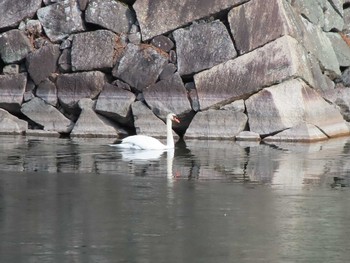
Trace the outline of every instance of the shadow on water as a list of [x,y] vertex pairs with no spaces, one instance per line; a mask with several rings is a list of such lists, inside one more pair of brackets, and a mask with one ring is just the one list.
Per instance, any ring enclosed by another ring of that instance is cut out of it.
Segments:
[[178,141],[174,151],[135,151],[119,150],[108,145],[112,142],[106,139],[90,140],[18,137],[7,137],[0,137],[0,262],[14,263],[27,262],[63,263],[68,262],[129,262],[133,263],[164,262],[172,263],[185,262],[241,262],[245,263],[316,262],[348,262],[350,258],[348,246],[350,234],[348,223],[350,219],[350,194],[348,190],[350,163],[350,139],[346,138],[311,144],[263,144],[226,141]]

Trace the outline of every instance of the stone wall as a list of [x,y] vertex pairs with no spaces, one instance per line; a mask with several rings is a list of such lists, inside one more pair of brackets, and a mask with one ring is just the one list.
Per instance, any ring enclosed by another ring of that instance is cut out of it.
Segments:
[[350,105],[350,0],[263,0],[181,0],[2,0],[0,7],[0,134],[21,134],[45,136],[98,137],[117,137],[133,133],[139,133],[159,137],[166,136],[164,118],[168,112],[173,112],[180,117],[181,123],[174,126],[174,131],[185,138],[213,138],[217,139],[311,141],[349,135]]

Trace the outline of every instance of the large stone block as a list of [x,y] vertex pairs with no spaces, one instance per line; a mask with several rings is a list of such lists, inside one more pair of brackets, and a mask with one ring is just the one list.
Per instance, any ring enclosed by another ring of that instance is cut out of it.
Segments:
[[127,125],[131,125],[132,123],[131,105],[136,99],[135,95],[131,92],[123,89],[117,86],[106,83],[104,86],[102,91],[98,98],[96,105],[96,111],[101,114],[110,118],[122,124]]
[[118,126],[114,123],[102,116],[96,113],[93,109],[95,106],[95,101],[88,98],[85,98],[80,100],[78,104],[81,112],[77,121],[74,126],[73,130],[70,134],[71,137],[110,137],[117,138],[120,133],[126,133],[121,130],[120,131]]
[[43,0],[15,0],[17,1],[9,0],[0,0],[0,30],[7,28],[13,28],[17,26],[20,22],[26,18],[30,18],[34,16],[36,12],[41,6]]
[[237,54],[232,42],[231,38],[224,24],[218,20],[208,23],[193,23],[190,27],[174,31],[173,34],[176,42],[177,54],[178,72],[182,75],[189,75],[212,67],[235,57]]
[[229,110],[209,110],[207,111],[198,112],[194,117],[186,132],[185,137],[188,138],[213,139],[234,139],[236,135],[243,131],[246,125],[247,121],[247,117],[244,113],[240,112],[236,112]]
[[79,8],[78,4],[76,0],[64,0],[54,4],[41,8],[37,11],[38,18],[44,28],[46,34],[52,42],[59,42],[68,37],[70,34],[83,31],[84,27],[83,21],[81,15],[82,13]]
[[155,114],[164,119],[168,113],[174,113],[177,115],[182,115],[188,113],[192,110],[191,105],[187,97],[187,92],[180,76],[177,72],[171,78],[159,81],[155,84],[150,86],[143,91],[145,101],[149,106]]
[[0,75],[0,107],[5,109],[10,112],[13,113],[19,112],[22,103],[25,90],[27,82],[27,74],[23,73],[16,75]]
[[91,32],[81,33],[74,35],[72,44],[71,57],[72,70],[77,71],[101,69],[110,69],[113,67],[116,60],[115,52],[116,48],[117,35],[107,30],[98,30]]
[[136,12],[137,18],[140,25],[143,40],[147,40],[151,38],[173,30],[183,26],[191,22],[223,11],[247,1],[248,0],[218,0],[214,1],[210,0],[181,0],[177,1],[169,0],[137,0],[133,6],[133,7]]
[[47,78],[53,73],[57,72],[57,62],[60,55],[60,50],[59,45],[48,44],[43,46],[39,49],[29,54],[26,59],[27,69],[30,76],[36,85]]
[[326,102],[315,90],[310,88],[305,82],[299,79],[292,79],[261,91],[246,100],[246,106],[249,119],[249,124],[250,130],[258,133],[264,136],[285,130],[299,125],[302,123],[306,123],[314,125],[329,137],[334,137],[349,134],[349,129],[338,109]]
[[124,33],[129,33],[130,30],[135,21],[135,15],[131,9],[125,4],[118,1],[112,0],[90,0],[85,13],[85,21],[89,23],[95,24],[119,34]]
[[149,45],[140,45],[128,44],[126,48],[125,53],[115,67],[112,72],[113,76],[117,77],[136,89],[141,90],[155,83],[163,69],[167,64],[167,56]]
[[25,34],[21,31],[16,29],[5,32],[6,33],[0,34],[0,56],[2,60],[6,63],[13,63],[18,62],[22,60],[26,57],[28,53],[32,51],[33,48],[29,40]]
[[47,103],[51,104],[52,106],[56,106],[57,102],[57,89],[55,83],[48,79],[46,79],[38,85],[36,91],[36,96],[40,97],[42,99]]
[[104,85],[108,81],[104,73],[97,71],[92,71],[90,72],[85,72],[59,75],[56,82],[57,88],[58,99],[62,106],[64,106],[66,110],[73,110],[77,108],[77,104],[81,98],[89,98],[93,99],[97,97],[102,90]]
[[348,44],[344,41],[343,37],[345,38],[345,36],[337,33],[330,32],[326,34],[328,38],[329,38],[331,42],[337,58],[340,66],[343,67],[349,67],[350,65],[350,48]]
[[0,134],[23,134],[27,131],[28,127],[28,123],[27,122],[16,117],[12,115],[8,112],[5,110],[0,108]]
[[263,88],[293,77],[300,77],[312,84],[314,83],[313,75],[310,69],[310,64],[306,52],[300,43],[290,36],[284,36],[258,49],[229,61],[218,65],[208,70],[199,73],[194,76],[200,107],[202,110],[217,104],[224,104],[242,98],[246,98],[255,93]]
[[41,99],[36,97],[22,105],[21,112],[30,119],[34,122],[42,126],[44,130],[49,131],[55,131],[61,133],[69,133],[73,127],[73,123],[54,107],[51,105],[46,103]]

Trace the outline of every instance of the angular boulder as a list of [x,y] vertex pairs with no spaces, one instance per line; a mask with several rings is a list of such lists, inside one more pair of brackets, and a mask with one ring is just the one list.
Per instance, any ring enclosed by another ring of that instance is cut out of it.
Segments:
[[143,92],[146,103],[157,116],[165,120],[167,113],[174,113],[177,115],[182,115],[188,113],[192,110],[191,105],[187,97],[187,92],[180,76],[177,72],[171,78],[159,81],[153,85],[146,88]]
[[166,138],[167,131],[165,123],[154,115],[152,111],[146,105],[139,101],[137,101],[132,104],[132,110],[134,121],[134,125],[136,132],[136,134],[148,135],[149,136],[160,138]]
[[209,68],[233,58],[236,57],[237,54],[229,34],[224,24],[220,20],[216,20],[208,23],[200,22],[202,23],[193,23],[190,27],[174,31],[173,34],[176,44],[177,56],[178,72],[182,75],[190,75]]
[[98,31],[87,32],[83,33],[75,34],[73,38],[71,53],[71,63],[73,71],[85,71],[100,69],[111,69],[114,65],[115,61],[115,55],[117,35],[107,30],[96,30]]
[[8,28],[13,28],[19,25],[20,22],[26,18],[30,18],[34,16],[36,12],[41,6],[43,0],[15,0],[17,1],[9,0],[0,0],[0,30]]
[[245,101],[249,120],[249,124],[250,130],[258,133],[263,136],[268,135],[285,130],[303,123],[311,124],[319,128],[325,134],[329,137],[343,136],[349,134],[349,129],[338,109],[326,102],[315,90],[310,88],[305,82],[299,79],[292,79],[261,91],[253,95]]
[[106,75],[99,71],[93,71],[89,72],[85,72],[68,74],[63,74],[58,76],[56,81],[57,91],[59,101],[64,108],[69,111],[72,110],[77,109],[77,103],[83,98],[89,98],[93,99],[97,97],[102,90],[104,85],[107,81]]
[[112,72],[113,76],[122,80],[138,90],[142,91],[145,88],[155,83],[163,69],[166,65],[168,60],[167,55],[160,52],[150,45],[146,45],[144,44],[140,45],[128,44],[126,48],[125,53],[115,67]]
[[0,107],[3,108],[12,113],[18,113],[20,109],[25,91],[27,82],[27,74],[23,73],[15,75],[0,75]]
[[344,67],[349,67],[350,65],[350,47],[344,40],[341,34],[337,33],[330,32],[326,34],[328,38],[329,38],[331,42],[337,58],[339,63],[339,66]]
[[152,45],[166,52],[169,52],[172,48],[173,50],[174,45],[173,41],[169,38],[163,35],[159,35],[159,36],[154,37],[151,42]]
[[114,0],[90,0],[85,13],[85,21],[102,27],[110,30],[114,32],[119,34],[124,33],[129,33],[130,30],[135,21],[135,15],[128,5]]
[[26,63],[28,72],[31,78],[37,86],[41,81],[42,81],[49,77],[53,73],[57,72],[57,65],[58,59],[60,55],[60,50],[59,45],[48,44],[43,46],[39,49],[29,54],[26,59]]
[[34,122],[43,127],[44,130],[49,131],[55,131],[61,133],[69,133],[73,127],[73,123],[54,107],[44,102],[42,99],[36,97],[29,101],[23,104],[21,110],[22,113]]
[[36,91],[36,96],[41,98],[42,99],[47,103],[53,105],[51,106],[56,106],[57,102],[57,89],[55,83],[48,79],[46,79],[38,85]]
[[27,131],[28,127],[28,123],[27,122],[16,117],[12,115],[7,111],[3,109],[0,108],[0,134],[23,134]]
[[137,0],[133,6],[133,7],[136,12],[137,18],[141,28],[142,38],[144,41],[173,30],[183,26],[191,22],[223,11],[247,1],[248,0],[218,0],[214,1],[210,0],[176,1],[171,0]]
[[327,0],[310,1],[298,0],[294,0],[293,2],[292,0],[292,5],[297,11],[297,12],[305,17],[312,23],[321,27],[323,27],[325,22],[325,17],[324,13],[325,7]]
[[8,64],[18,62],[24,59],[27,55],[27,54],[33,50],[33,48],[27,36],[21,31],[17,29],[15,29],[6,32],[0,35],[0,56],[3,61]]
[[208,70],[200,72],[194,76],[195,83],[198,95],[201,111],[217,104],[226,104],[237,99],[246,98],[255,93],[263,88],[293,77],[300,77],[312,84],[314,83],[313,75],[310,69],[310,63],[306,52],[300,43],[290,36],[284,36],[260,48],[234,59],[218,65]]
[[247,123],[247,117],[244,113],[240,112],[236,112],[228,110],[208,110],[206,111],[198,112],[194,117],[185,134],[185,138],[213,139],[233,139],[242,131],[243,131]]
[[322,97],[326,99],[327,101],[331,102],[338,107],[344,119],[348,122],[350,122],[350,88],[343,87],[339,87],[339,88],[332,89],[325,91],[321,93]]
[[116,121],[119,123],[129,126],[132,125],[131,105],[136,99],[135,95],[131,92],[123,89],[117,86],[106,83],[104,86],[102,91],[99,96],[97,101],[95,110],[99,113]]
[[125,133],[124,131],[120,130],[118,126],[110,121],[104,117],[95,113],[93,109],[96,102],[88,98],[83,98],[78,103],[81,112],[77,121],[75,124],[73,129],[70,134],[71,137],[110,137],[117,138],[120,133]]
[[328,137],[316,126],[312,124],[302,122],[302,123],[299,124],[274,135],[264,138],[264,141],[276,141],[297,142],[308,142],[319,141],[328,139]]
[[84,29],[84,24],[81,15],[82,13],[79,8],[78,4],[76,0],[64,0],[54,4],[41,8],[37,11],[38,18],[44,28],[46,34],[52,42],[59,42],[68,37],[70,34],[83,31]]

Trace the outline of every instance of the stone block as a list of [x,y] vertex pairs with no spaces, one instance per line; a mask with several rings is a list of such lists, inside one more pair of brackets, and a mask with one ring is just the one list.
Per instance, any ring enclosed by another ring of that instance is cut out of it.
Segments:
[[27,122],[16,117],[12,115],[7,111],[3,109],[0,108],[0,134],[23,134],[27,131],[28,127],[28,123]]
[[176,44],[178,72],[182,75],[190,75],[209,68],[233,58],[236,57],[237,54],[229,34],[224,24],[218,20],[207,23],[202,22],[200,23],[193,23],[190,27],[179,29],[173,32],[173,34]]
[[52,42],[59,42],[67,38],[70,34],[83,31],[85,27],[81,16],[82,14],[79,8],[78,4],[76,0],[64,0],[48,6],[41,8],[37,11],[37,15],[39,20],[43,26],[46,34]]
[[98,31],[87,32],[83,33],[75,34],[73,38],[71,53],[71,62],[73,71],[86,71],[100,69],[111,69],[114,65],[116,61],[115,57],[116,43],[117,39],[117,35],[107,30],[96,30]]
[[46,79],[40,83],[37,87],[36,92],[36,96],[41,98],[42,99],[47,103],[53,105],[51,106],[56,106],[58,100],[57,97],[57,89],[55,83],[48,79]]
[[34,122],[41,126],[44,130],[49,131],[55,131],[61,133],[69,133],[73,127],[73,123],[54,107],[51,105],[46,103],[41,99],[36,97],[22,105],[21,112],[30,119]]
[[213,139],[234,139],[236,135],[243,131],[246,125],[247,121],[247,117],[244,113],[240,112],[236,112],[228,110],[210,110],[206,111],[198,112],[194,117],[185,134],[185,138]]
[[15,75],[0,75],[0,107],[3,108],[12,113],[18,113],[20,109],[25,91],[27,82],[27,74],[23,73]]
[[272,134],[297,126],[302,123],[306,123],[314,125],[320,129],[325,134],[329,137],[335,137],[349,134],[349,129],[338,109],[326,102],[315,90],[310,88],[305,82],[299,79],[292,79],[269,88],[265,88],[245,101],[249,120],[249,124],[250,130],[258,133],[263,136]]
[[97,71],[93,71],[89,72],[85,72],[59,75],[56,82],[58,98],[60,103],[65,109],[69,111],[77,109],[77,103],[83,98],[88,98],[95,99],[99,95],[107,81],[105,74],[101,72]]
[[15,0],[17,1],[9,0],[0,0],[0,30],[8,28],[13,28],[19,25],[20,22],[26,18],[32,18],[35,14],[37,10],[41,7],[42,0]]
[[146,45],[144,44],[140,45],[128,44],[124,54],[113,70],[112,72],[113,76],[122,80],[127,83],[131,86],[141,91],[145,88],[155,83],[163,69],[167,64],[168,59],[166,53],[164,54],[154,48],[150,45]]
[[119,135],[119,133],[126,133],[121,130],[117,125],[106,118],[96,113],[93,109],[95,106],[95,101],[88,98],[84,98],[79,101],[78,105],[81,110],[81,112],[77,121],[75,124],[73,129],[70,134],[71,137],[108,137],[117,138]]
[[102,91],[99,96],[97,101],[95,110],[99,113],[116,121],[119,123],[129,126],[133,125],[132,124],[132,120],[131,105],[136,99],[135,95],[131,92],[123,89],[117,86],[106,83],[104,86]]
[[1,34],[0,35],[0,56],[3,61],[8,64],[18,62],[24,59],[27,55],[27,54],[33,50],[33,48],[29,40],[25,34],[21,31],[17,29],[14,29]]
[[188,113],[192,110],[190,103],[187,96],[187,92],[185,88],[181,78],[179,74],[175,73],[171,78],[159,81],[153,85],[143,90],[144,98],[147,104],[156,115],[161,118],[165,119],[168,113],[174,113],[177,115],[182,115]]
[[344,40],[341,34],[337,33],[329,32],[330,33],[326,33],[327,37],[329,38],[331,42],[337,58],[340,66],[343,67],[349,67],[350,65],[350,47]]
[[310,69],[310,63],[306,52],[300,43],[290,36],[284,36],[262,47],[244,55],[237,57],[237,58],[218,65],[208,70],[200,72],[194,76],[197,91],[201,110],[217,105],[221,106],[238,99],[246,98],[260,90],[264,87],[272,85],[293,77],[300,77],[312,84],[314,83],[313,75]]
[[90,0],[85,13],[85,21],[102,27],[110,30],[116,33],[120,34],[125,33],[129,33],[130,30],[135,21],[135,15],[133,11],[129,7],[129,6],[119,1],[111,0]]
[[59,45],[48,44],[43,46],[39,49],[29,54],[26,59],[26,63],[28,72],[31,78],[37,86],[41,81],[42,81],[49,77],[53,73],[57,72],[57,64],[60,53]]
[[175,1],[171,0],[139,0],[134,3],[133,7],[136,12],[137,18],[141,28],[142,38],[144,41],[181,27],[201,18],[209,17],[209,16],[246,2],[248,0],[218,0],[214,1],[210,0],[194,0],[190,1],[184,0]]
[[168,52],[172,49],[174,48],[174,42],[169,38],[165,36],[161,35],[154,37],[151,42],[151,44],[158,48],[162,49],[163,51]]

